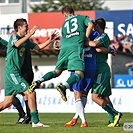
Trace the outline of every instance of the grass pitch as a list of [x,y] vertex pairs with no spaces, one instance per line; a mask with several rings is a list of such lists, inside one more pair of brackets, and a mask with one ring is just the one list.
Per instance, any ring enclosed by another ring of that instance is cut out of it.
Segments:
[[124,113],[123,116],[120,121],[120,125],[119,127],[111,128],[107,128],[108,121],[109,119],[107,114],[105,113],[87,113],[86,115],[87,121],[88,119],[89,126],[85,128],[80,128],[81,122],[80,118],[78,122],[74,127],[68,128],[64,127],[64,124],[69,121],[70,121],[74,114],[70,113],[40,113],[39,115],[41,122],[51,125],[50,126],[49,128],[32,128],[30,124],[24,125],[17,125],[15,124],[18,118],[18,115],[15,113],[0,113],[0,133],[123,133],[127,132],[123,130],[123,124],[126,122],[133,122],[133,114],[131,113]]

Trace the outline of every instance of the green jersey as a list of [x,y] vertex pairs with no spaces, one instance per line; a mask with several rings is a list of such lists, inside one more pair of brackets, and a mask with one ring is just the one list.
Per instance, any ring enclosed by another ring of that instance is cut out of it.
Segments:
[[18,47],[15,47],[14,43],[16,43],[20,38],[21,37],[16,34],[14,34],[10,37],[9,41],[7,51],[6,63],[5,72],[9,73],[10,71],[10,73],[13,72],[11,73],[21,72],[21,68],[24,62],[25,57],[26,49],[33,49],[36,45],[36,44],[28,39],[27,41]]
[[[102,53],[96,52],[96,56],[97,68],[97,73],[100,73],[110,71],[110,70],[109,66],[107,62],[108,56],[108,54],[104,54]],[[110,40],[107,34],[105,33],[101,33],[103,34],[99,34],[99,36],[97,36],[95,40],[98,40],[100,44],[100,48],[101,47],[109,48],[110,42]]]
[[60,42],[61,44],[61,48],[75,46],[79,46],[83,47],[86,35],[86,28],[88,27],[88,23],[92,21],[88,16],[78,15],[71,15],[73,16],[69,16],[64,22],[62,26],[62,32],[61,30],[62,38]]
[[0,49],[5,49],[8,43],[8,42],[0,37]]

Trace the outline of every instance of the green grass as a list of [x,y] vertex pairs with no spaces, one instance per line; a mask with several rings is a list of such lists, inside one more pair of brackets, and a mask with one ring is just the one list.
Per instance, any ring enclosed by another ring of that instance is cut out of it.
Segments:
[[81,124],[81,120],[79,120],[77,124],[73,127],[69,128],[65,128],[64,125],[67,122],[73,117],[73,114],[65,113],[43,113],[39,114],[40,120],[45,123],[50,125],[50,127],[48,128],[32,128],[30,124],[26,125],[17,125],[15,124],[18,118],[18,115],[15,113],[0,113],[0,133],[122,133],[127,132],[123,130],[123,124],[126,122],[133,122],[133,118],[132,113],[124,113],[122,118],[120,121],[120,127],[111,128],[107,128],[108,116],[107,114],[103,113],[87,113],[86,116],[87,119],[89,124],[89,127],[85,128],[81,128],[80,126]]

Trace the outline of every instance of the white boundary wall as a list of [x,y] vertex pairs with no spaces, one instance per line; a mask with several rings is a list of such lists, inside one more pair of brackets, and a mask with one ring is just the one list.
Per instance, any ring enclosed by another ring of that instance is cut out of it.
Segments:
[[[68,90],[67,89],[67,94],[68,100],[69,101],[65,102],[62,100],[60,95],[56,89],[36,89],[37,97],[37,101],[38,111],[44,113],[74,113],[75,111],[73,92],[71,92]],[[112,89],[112,91],[113,95],[110,97],[116,110],[120,111],[121,112],[128,112],[133,113],[133,104],[132,100],[133,94],[133,89]],[[101,113],[105,112],[103,109],[93,102],[92,102],[91,98],[91,94],[89,93],[88,97],[88,101],[85,110],[86,113],[93,113],[91,112],[97,113]],[[6,109],[2,112],[17,112],[13,105],[7,109]],[[17,96],[20,100],[24,109],[25,109],[24,101],[21,95],[17,95]],[[4,90],[1,90],[0,96],[0,100],[1,102],[4,98]]]

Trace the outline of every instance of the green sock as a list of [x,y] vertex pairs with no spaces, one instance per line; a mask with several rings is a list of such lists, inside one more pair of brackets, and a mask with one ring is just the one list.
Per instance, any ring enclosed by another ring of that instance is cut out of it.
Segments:
[[112,117],[113,119],[115,115],[114,114],[111,109],[107,106],[107,104],[101,108],[105,109],[104,110],[108,112],[109,117],[112,123]]
[[38,111],[34,110],[32,111],[30,111],[31,117],[33,123],[36,124],[39,122],[38,113]]
[[46,81],[56,77],[56,73],[53,71],[47,73],[41,78],[45,79],[42,81]]
[[114,109],[110,104],[107,104],[108,108],[110,108],[110,111],[111,109],[115,116],[116,115],[119,113],[119,112]]
[[106,104],[106,105],[102,107],[105,111],[107,111],[111,122],[114,122],[114,119],[113,119],[115,115],[119,114],[117,113],[119,112],[115,110],[110,104]]
[[79,74],[75,74],[71,76],[66,80],[68,81],[66,81],[69,85],[70,86],[77,82],[81,80],[81,75]]
[[114,118],[108,111],[108,115],[110,119],[111,124],[112,123],[114,123]]

